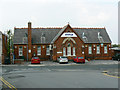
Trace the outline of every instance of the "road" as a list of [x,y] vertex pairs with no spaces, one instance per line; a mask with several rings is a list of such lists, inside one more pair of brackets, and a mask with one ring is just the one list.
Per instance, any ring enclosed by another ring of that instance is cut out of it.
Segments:
[[[2,77],[13,86],[16,88],[118,88],[118,78],[105,75],[101,72],[105,71],[114,70],[118,69],[118,65],[116,64],[112,64],[106,65],[108,64],[101,65],[83,64],[71,65],[61,64],[63,65],[53,66],[35,66],[37,65],[29,66],[19,66],[21,65],[15,66],[3,66],[2,69]],[[9,87],[8,86],[4,84],[3,87],[5,88]]]

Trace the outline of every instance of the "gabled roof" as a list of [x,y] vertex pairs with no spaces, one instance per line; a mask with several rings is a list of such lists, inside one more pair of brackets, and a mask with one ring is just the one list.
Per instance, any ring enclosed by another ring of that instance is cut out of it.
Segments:
[[51,43],[55,43],[54,42],[64,31],[69,25],[68,23],[66,26],[64,26],[54,38],[51,42]]
[[[108,33],[107,33],[105,28],[72,28],[77,34],[84,42],[85,43],[111,43],[111,41],[108,35]],[[35,44],[49,44],[54,42],[59,36],[59,34],[60,36],[62,32],[66,29],[68,25],[67,25],[62,28],[32,28],[32,43]],[[27,28],[16,28],[14,31],[14,44],[27,44],[27,41],[23,42],[23,38],[25,37],[28,32],[27,33]],[[42,34],[46,35],[45,36],[45,43],[42,43],[41,40]],[[99,31],[102,38],[103,38],[103,42],[100,42],[99,38],[98,37],[98,33]],[[86,40],[84,40],[84,38],[82,36],[83,32],[86,38]]]

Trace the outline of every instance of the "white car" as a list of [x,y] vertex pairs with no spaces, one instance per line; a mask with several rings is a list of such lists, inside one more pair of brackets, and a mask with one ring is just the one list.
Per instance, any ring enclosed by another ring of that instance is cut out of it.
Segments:
[[68,63],[68,61],[67,57],[63,56],[61,56],[57,58],[57,61],[60,63]]

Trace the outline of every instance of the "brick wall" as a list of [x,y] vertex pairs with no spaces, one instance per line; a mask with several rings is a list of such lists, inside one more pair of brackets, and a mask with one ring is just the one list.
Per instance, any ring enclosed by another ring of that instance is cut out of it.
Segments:
[[[112,56],[112,52],[110,48],[111,48],[111,44],[109,43],[103,44],[103,46],[100,45],[102,44],[98,44],[94,43],[95,44],[91,43],[93,44],[85,44],[85,55],[86,59],[90,58],[91,59],[113,59],[111,58]],[[87,53],[89,52],[88,49],[89,45],[92,45],[92,54]],[[95,53],[97,52],[97,45],[101,46],[100,47],[100,54]],[[105,55],[104,50],[104,46],[107,45],[107,53]]]
[[4,64],[4,60],[7,55],[7,35],[6,37],[3,33],[2,35],[2,64]]
[[[50,55],[46,55],[46,46],[50,44],[40,45],[42,44],[35,44],[31,46],[32,48],[31,47],[32,52],[31,53],[31,57],[34,57],[34,55],[38,57],[42,60],[48,60],[50,57]],[[22,57],[20,56],[19,55],[19,47],[22,46],[23,50],[23,55],[25,60],[27,60],[27,53],[28,55],[27,45],[14,45],[14,54],[16,59],[20,59]],[[37,55],[37,47],[40,46],[41,46],[41,55]],[[31,60],[31,59],[32,58],[28,59]]]

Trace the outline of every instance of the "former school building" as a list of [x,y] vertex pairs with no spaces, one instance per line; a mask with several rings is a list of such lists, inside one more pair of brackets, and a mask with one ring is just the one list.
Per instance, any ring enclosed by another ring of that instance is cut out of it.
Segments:
[[72,60],[74,56],[79,56],[83,57],[87,59],[106,59],[104,60],[110,59],[112,58],[111,53],[111,41],[108,34],[106,30],[106,28],[76,28],[72,27],[68,24],[65,26],[61,28],[32,28],[32,26],[31,22],[28,22],[28,27],[26,28],[14,28],[14,54],[16,59],[24,58],[26,60],[31,60],[32,57],[36,56],[40,57],[41,60],[57,60],[57,57],[62,56],[67,56],[69,60]]

